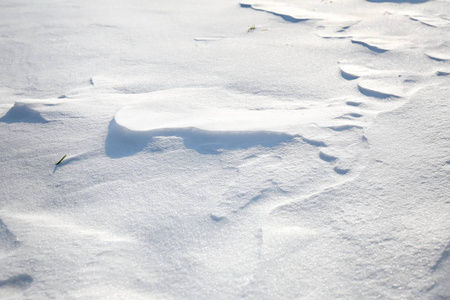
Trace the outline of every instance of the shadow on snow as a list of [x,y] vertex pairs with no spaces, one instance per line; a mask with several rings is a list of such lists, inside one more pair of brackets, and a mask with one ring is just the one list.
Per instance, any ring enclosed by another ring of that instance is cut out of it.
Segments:
[[133,155],[143,150],[153,142],[155,137],[178,137],[183,139],[185,147],[196,151],[202,154],[219,154],[224,150],[230,150],[248,148],[256,146],[273,147],[291,140],[296,136],[284,133],[265,131],[212,131],[202,130],[194,127],[171,129],[161,129],[145,131],[136,131],[130,130],[116,123],[114,118],[109,125],[105,146],[106,155],[111,158],[119,158]]

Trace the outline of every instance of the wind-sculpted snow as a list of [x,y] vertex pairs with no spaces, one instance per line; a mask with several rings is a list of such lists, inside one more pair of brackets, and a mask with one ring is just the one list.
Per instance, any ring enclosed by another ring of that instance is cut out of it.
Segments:
[[247,131],[243,130],[229,131],[217,131],[205,130],[194,127],[167,128],[150,130],[130,130],[119,123],[114,118],[109,127],[109,131],[106,142],[106,153],[111,157],[119,157],[131,155],[143,150],[150,143],[154,137],[178,137],[183,139],[185,147],[196,151],[203,154],[217,154],[225,150],[230,150],[260,146],[267,147],[275,147],[283,143],[290,142],[295,136],[281,132],[263,131]]
[[137,104],[125,107],[119,110],[110,124],[106,145],[107,154],[114,158],[129,155],[143,150],[153,137],[164,136],[174,136],[182,138],[186,147],[202,153],[219,153],[220,151],[259,146],[272,147],[291,141],[295,138],[299,138],[308,144],[318,147],[325,146],[323,142],[311,140],[303,136],[309,134],[311,125],[316,126],[323,123],[323,129],[334,119],[338,120],[340,116],[363,116],[355,113],[351,113],[344,103],[339,106],[329,104],[338,100],[332,100],[321,103],[317,103],[306,100],[301,101],[292,99],[281,102],[266,96],[247,95],[216,88],[208,89],[176,89],[151,93],[141,97]]
[[257,1],[245,1],[240,3],[241,7],[246,8],[252,8],[256,10],[265,11],[269,12],[277,16],[281,17],[286,21],[295,23],[304,21],[313,20],[322,20],[332,17],[323,13],[307,9],[286,3],[270,2],[265,2],[261,3]]
[[439,28],[440,27],[449,27],[450,25],[450,16],[437,15],[437,16],[417,15],[412,15],[410,16],[409,16],[411,20],[420,22],[426,25]]
[[27,274],[21,274],[9,278],[5,280],[0,280],[0,289],[5,288],[20,289],[18,290],[30,288],[29,287],[33,281],[33,277]]
[[[420,48],[425,48],[428,42],[434,43],[432,39],[428,41],[420,32],[405,34],[397,29],[402,28],[408,29],[408,25],[402,17],[409,16],[411,20],[420,22],[425,25],[444,29],[449,26],[450,18],[446,15],[430,13],[429,15],[423,14],[405,14],[403,10],[386,10],[382,3],[384,2],[403,3],[407,5],[427,2],[427,0],[374,0],[368,2],[375,2],[371,8],[370,12],[356,8],[351,1],[343,2],[324,1],[320,2],[304,1],[300,3],[293,3],[289,1],[281,1],[277,2],[262,0],[242,1],[240,6],[257,10],[269,12],[279,16],[288,21],[296,20],[309,21],[316,25],[316,33],[321,37],[327,39],[349,39],[352,43],[361,45],[374,52],[379,54],[390,51]],[[364,26],[371,26],[377,14],[381,22],[389,22],[390,26],[384,27],[382,23],[377,30],[366,30]],[[353,12],[350,16],[349,11]]]
[[[447,20],[446,16],[431,13],[427,16],[422,14],[406,14],[401,10],[385,10],[381,5],[379,11],[375,5],[369,19],[366,11],[358,10],[353,11],[354,18],[359,20],[338,30],[334,26],[330,26],[330,21],[339,15],[343,21],[347,19],[347,10],[349,3],[330,3],[321,6],[320,10],[329,13],[328,17],[318,18],[310,21],[316,24],[318,36],[327,39],[348,39],[354,44],[363,46],[376,55],[380,55],[390,52],[415,51],[426,54],[429,58],[443,63],[448,60],[448,52],[445,46],[437,45],[435,41],[413,32],[409,34],[398,34],[400,28],[408,29],[409,25],[403,16],[410,16],[410,20],[419,21],[423,24],[445,29]],[[397,69],[382,69],[355,64],[350,61],[340,63],[339,67],[343,78],[350,81],[358,79],[357,87],[361,94],[365,96],[380,99],[389,99],[402,98],[411,95],[422,87],[413,84],[420,76],[423,80],[425,75]],[[274,3],[262,0],[250,2],[240,2],[243,6],[279,14],[281,7],[291,7],[292,18],[303,7],[315,7],[307,3],[299,4],[292,4],[288,1]],[[397,28],[381,25],[378,30],[367,31],[363,27],[370,25],[377,14],[381,24],[386,21],[396,24]],[[417,3],[426,1],[389,1],[400,3]],[[445,72],[437,71],[437,76],[445,76]],[[374,1],[379,3],[388,1]]]
[[450,150],[448,24],[448,1],[382,0],[242,0],[240,4],[229,0],[143,1],[55,1],[4,1],[0,10],[0,171],[0,299],[433,299],[448,299],[449,258]]
[[24,123],[47,123],[48,121],[37,111],[30,108],[27,104],[23,103],[16,102],[12,108],[2,117],[0,118],[0,122],[11,123],[21,122]]
[[360,21],[359,18],[355,18],[354,15],[343,11],[337,12],[332,5],[326,7],[316,1],[309,0],[304,2],[306,5],[299,5],[296,3],[291,3],[287,1],[268,1],[249,0],[239,2],[242,8],[251,8],[258,11],[264,11],[280,17],[286,21],[294,23],[311,21],[312,22],[318,22],[329,27],[334,28],[340,32],[344,32],[344,31]]
[[429,58],[438,61],[443,62],[450,61],[450,47],[444,50],[440,50],[429,51],[425,53]]
[[293,133],[299,123],[311,123],[318,115],[308,110],[296,109],[299,105],[291,102],[281,103],[262,97],[246,97],[214,89],[181,89],[151,94],[140,104],[122,108],[115,116],[115,121],[120,125],[130,130],[137,131],[146,131],[172,129],[194,128],[206,131],[215,132],[274,132]]
[[402,90],[398,88],[398,85],[390,85],[386,82],[373,80],[369,81],[368,80],[358,83],[358,88],[362,94],[366,96],[378,98],[399,98],[402,94]]
[[363,46],[374,52],[379,53],[383,53],[391,50],[406,49],[411,48],[415,46],[413,42],[408,40],[401,36],[397,36],[387,37],[383,36],[375,37],[370,36],[364,37],[356,37],[351,39],[352,43],[358,44]]
[[16,236],[12,233],[4,222],[0,219],[0,252],[2,251],[6,251],[16,247],[19,246],[19,241],[18,241]]
[[342,77],[348,80],[353,80],[362,77],[386,77],[384,76],[396,77],[404,73],[404,71],[394,70],[378,70],[361,65],[356,65],[341,63],[339,66],[341,73]]

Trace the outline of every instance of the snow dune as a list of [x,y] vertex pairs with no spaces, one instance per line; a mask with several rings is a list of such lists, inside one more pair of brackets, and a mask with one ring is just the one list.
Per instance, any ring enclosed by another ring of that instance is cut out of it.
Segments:
[[[340,108],[321,103],[305,102],[303,106],[296,101],[281,101],[265,96],[244,95],[215,88],[216,89],[179,89],[152,93],[145,96],[136,104],[120,109],[116,114],[110,126],[109,138],[122,136],[122,141],[132,135],[136,136],[136,144],[141,139],[148,139],[154,136],[175,136],[182,137],[185,141],[185,145],[199,150],[203,148],[214,152],[223,147],[229,149],[262,145],[268,147],[275,146],[282,142],[287,142],[310,132],[308,128],[309,124],[327,123],[332,119],[344,114],[350,110],[344,104]],[[117,141],[114,147],[108,144],[106,148],[120,148],[121,141]],[[316,142],[319,146],[324,143]],[[308,142],[314,145],[313,141]]]
[[[156,92],[136,97],[133,105],[124,107],[117,112],[110,124],[105,147],[107,155],[117,158],[131,155],[144,150],[157,137],[175,136],[184,140],[184,146],[204,154],[216,154],[228,150],[244,149],[258,146],[269,147],[278,147],[295,140],[300,141],[315,148],[333,145],[335,138],[328,140],[329,130],[336,131],[361,130],[364,122],[362,114],[356,113],[341,99],[332,99],[323,103],[308,101],[280,100],[266,96],[248,95],[216,88],[207,89],[179,89]],[[327,141],[308,138],[320,132]],[[339,174],[347,174],[342,172],[334,170]],[[356,146],[353,152],[359,150]]]

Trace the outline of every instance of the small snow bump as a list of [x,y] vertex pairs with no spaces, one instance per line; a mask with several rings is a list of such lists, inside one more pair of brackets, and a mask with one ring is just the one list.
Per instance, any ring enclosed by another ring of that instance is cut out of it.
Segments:
[[326,143],[325,143],[321,141],[310,139],[304,138],[306,137],[301,137],[302,140],[306,143],[312,146],[319,147],[327,147]]
[[443,62],[450,61],[450,53],[437,50],[435,51],[431,51],[424,54],[431,59],[436,61]]
[[334,170],[337,174],[341,175],[345,175],[351,170],[349,169],[345,169],[337,167],[335,167]]
[[358,83],[358,88],[361,93],[366,96],[380,99],[395,98],[400,98],[399,91],[399,87],[391,85],[386,84],[385,82],[372,80],[370,81],[366,81]]
[[337,118],[338,119],[346,119],[351,120],[356,118],[360,118],[364,116],[363,115],[358,113],[348,113],[346,114],[345,114]]
[[351,81],[349,80],[354,80],[359,78],[359,76],[346,72],[341,69],[341,76],[345,79]]
[[383,53],[389,50],[386,49],[383,49],[376,46],[375,46],[363,41],[352,39],[351,42],[355,44],[358,44],[365,47],[374,52],[379,53]]
[[450,75],[450,72],[438,71],[436,73],[437,76],[446,76]]
[[12,108],[1,118],[0,117],[0,122],[9,123],[48,123],[49,121],[42,117],[42,115],[37,111],[30,108],[27,104],[23,103],[16,102]]
[[357,125],[343,125],[339,126],[333,126],[327,127],[330,129],[334,131],[345,131],[355,129],[362,129],[362,127]]
[[362,103],[360,102],[348,101],[347,100],[346,105],[357,107],[361,105]]
[[220,222],[226,220],[226,217],[221,216],[217,216],[213,214],[210,214],[210,217],[212,221],[216,222]]
[[0,283],[0,288],[13,288],[23,290],[29,288],[34,280],[32,279],[34,278],[27,274],[20,274],[9,278],[5,280],[1,280]]
[[5,223],[0,219],[0,249],[1,249],[5,250],[14,248],[18,246],[19,246],[19,242],[16,237],[9,229]]
[[321,159],[324,161],[329,162],[333,162],[337,160],[338,158],[334,156],[330,155],[327,154],[321,151],[319,153],[320,160]]

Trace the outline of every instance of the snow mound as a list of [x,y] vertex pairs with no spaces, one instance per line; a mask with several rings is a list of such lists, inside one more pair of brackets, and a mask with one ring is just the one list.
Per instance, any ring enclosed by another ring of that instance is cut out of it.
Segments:
[[352,80],[356,79],[360,77],[378,77],[397,74],[401,73],[401,71],[393,70],[377,70],[364,66],[360,65],[348,64],[340,64],[339,67],[343,78],[348,80]]
[[442,62],[450,60],[450,51],[436,50],[432,51],[429,51],[425,53],[429,58],[438,61],[442,61]]
[[1,250],[5,251],[16,247],[20,244],[16,237],[9,229],[0,218],[0,250]]
[[281,103],[265,97],[234,94],[223,90],[213,89],[175,89],[147,94],[133,105],[122,108],[116,114],[110,125],[107,141],[107,153],[111,156],[122,156],[126,153],[131,154],[141,150],[153,137],[162,136],[175,136],[183,139],[186,147],[205,153],[216,153],[221,149],[247,148],[258,145],[272,147],[290,140],[299,135],[297,124],[312,122],[316,115],[306,113],[294,103]]
[[132,155],[142,150],[153,140],[157,137],[177,137],[183,139],[185,147],[196,151],[203,154],[217,154],[225,150],[248,148],[256,146],[270,147],[274,147],[282,143],[288,142],[294,138],[295,136],[280,132],[260,131],[212,131],[199,129],[194,127],[190,127],[159,129],[145,131],[135,130],[130,130],[122,126],[115,119],[110,123],[108,135],[106,141],[106,154],[110,157],[115,158]]
[[251,8],[255,10],[268,12],[281,17],[286,21],[297,23],[298,22],[312,20],[321,20],[329,18],[329,16],[325,14],[305,9],[286,3],[266,2],[268,3],[258,3],[250,1],[240,2],[241,7],[246,8]]
[[224,150],[248,148],[256,146],[273,147],[297,138],[308,144],[321,148],[326,143],[313,141],[303,136],[310,136],[311,129],[321,126],[327,129],[331,121],[343,116],[355,116],[344,102],[339,106],[331,105],[331,100],[321,102],[293,99],[287,100],[251,94],[244,94],[218,88],[193,89],[185,88],[160,91],[138,96],[132,105],[121,108],[115,115],[110,124],[106,144],[106,153],[111,157],[119,157],[128,156],[143,150],[153,140],[157,137],[177,137],[183,140],[185,147],[196,150],[201,153],[218,153]]
[[26,274],[21,274],[9,278],[5,280],[0,281],[0,287],[3,288],[10,288],[25,289],[29,287],[33,281],[33,279],[30,275]]
[[352,43],[361,45],[376,53],[383,53],[387,51],[396,50],[406,49],[415,47],[413,43],[404,37],[398,36],[363,36],[359,37],[352,38]]
[[258,11],[263,11],[281,17],[286,21],[295,23],[307,21],[325,21],[325,24],[346,24],[345,28],[350,26],[359,20],[352,16],[348,15],[340,9],[342,5],[332,6],[324,6],[324,2],[310,1],[302,1],[302,8],[296,3],[282,2],[253,0],[248,0],[246,1],[241,1],[240,6],[244,8],[251,8]]
[[399,98],[403,96],[403,88],[396,85],[390,84],[384,81],[378,80],[365,80],[358,83],[358,88],[360,92],[366,96],[371,97],[382,99],[389,98]]
[[34,110],[24,103],[16,102],[12,108],[1,118],[0,117],[0,122],[9,123],[20,123],[18,122],[27,123],[45,123],[50,122],[44,118],[38,111]]
[[268,98],[250,97],[242,97],[213,89],[177,89],[151,95],[147,99],[136,105],[125,107],[116,113],[115,120],[118,124],[132,131],[144,131],[195,128],[206,131],[231,132],[269,131],[291,133],[295,132],[296,125],[300,122],[310,121],[314,120],[314,115],[306,114],[301,110],[295,110],[295,106],[278,104]]

